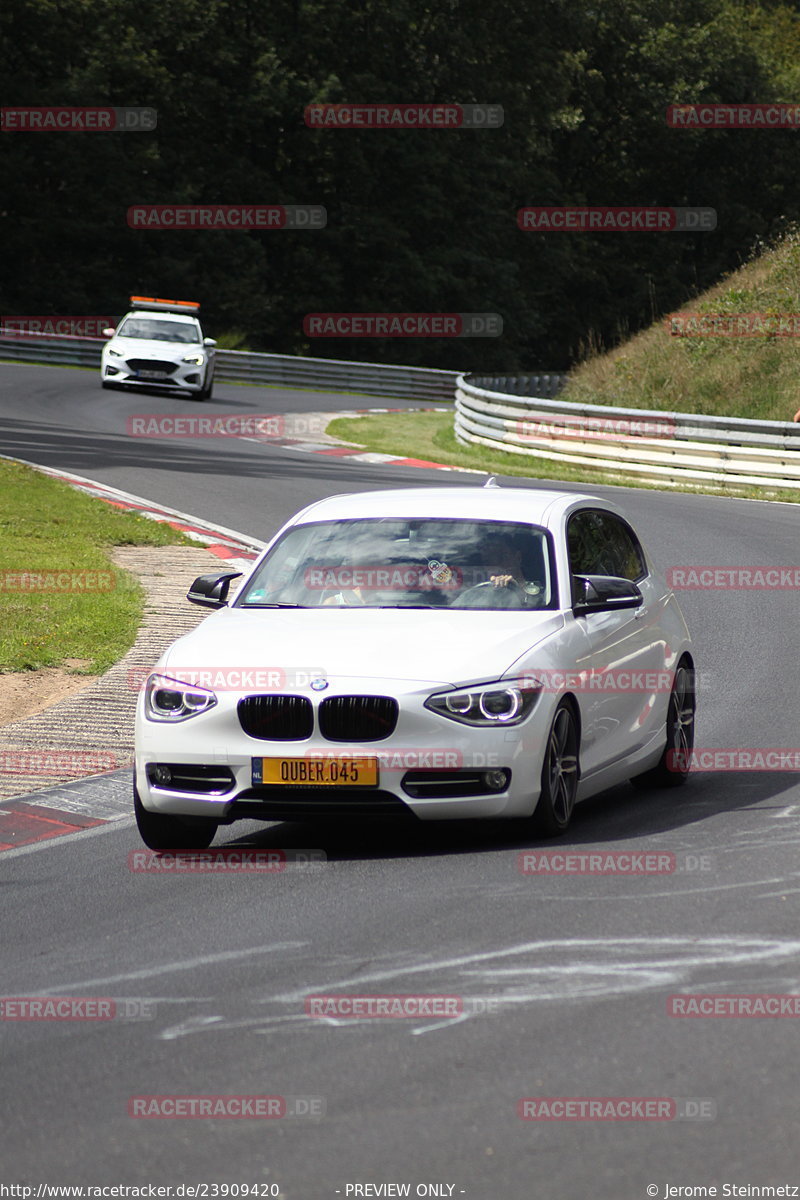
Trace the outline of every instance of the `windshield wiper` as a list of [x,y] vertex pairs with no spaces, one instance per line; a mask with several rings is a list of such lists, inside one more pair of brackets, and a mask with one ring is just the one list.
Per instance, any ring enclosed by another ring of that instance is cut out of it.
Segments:
[[307,608],[308,606],[290,602],[279,602],[251,603],[245,601],[239,606],[246,609],[253,608],[290,608],[294,609]]
[[373,606],[382,609],[394,609],[401,610],[424,609],[445,609],[450,606],[443,605],[421,604],[393,604],[389,605],[385,604],[383,605]]

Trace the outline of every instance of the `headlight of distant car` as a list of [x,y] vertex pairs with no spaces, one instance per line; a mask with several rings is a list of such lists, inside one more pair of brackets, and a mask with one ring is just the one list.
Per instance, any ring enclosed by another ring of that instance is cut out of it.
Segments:
[[154,674],[147,679],[145,701],[145,712],[148,719],[153,721],[174,722],[186,720],[208,710],[217,704],[216,694],[209,689],[178,681],[162,675]]
[[205,355],[197,353],[192,355],[184,356],[181,361],[184,363],[198,365],[202,365],[205,360]]
[[517,725],[529,715],[541,691],[541,687],[536,681],[529,679],[512,679],[477,685],[470,688],[436,694],[425,700],[425,706],[439,715],[470,726]]

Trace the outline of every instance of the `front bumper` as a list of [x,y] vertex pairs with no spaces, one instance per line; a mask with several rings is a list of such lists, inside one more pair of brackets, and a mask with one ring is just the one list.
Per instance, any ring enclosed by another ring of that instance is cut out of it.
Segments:
[[207,363],[193,364],[163,360],[147,365],[146,360],[142,360],[142,364],[134,366],[123,358],[103,358],[100,377],[105,382],[148,389],[159,388],[197,392],[203,390],[205,378],[209,369]]
[[[349,744],[324,740],[318,731],[303,741],[266,741],[243,732],[235,709],[243,693],[219,694],[217,706],[188,720],[174,723],[150,721],[144,714],[144,699],[140,698],[137,715],[135,760],[138,792],[143,806],[153,812],[207,817],[225,823],[244,818],[281,820],[343,814],[377,816],[410,813],[423,820],[530,816],[538,799],[543,759],[554,699],[543,693],[521,725],[474,729],[425,710],[424,702],[433,689],[429,686],[410,695],[384,686],[377,690],[397,698],[401,708],[396,729],[388,738]],[[304,761],[329,757],[378,758],[378,784],[366,787],[282,785],[254,783],[254,759],[277,758]],[[159,782],[155,765],[168,768],[172,779]],[[357,689],[343,687],[340,694],[353,694]]]

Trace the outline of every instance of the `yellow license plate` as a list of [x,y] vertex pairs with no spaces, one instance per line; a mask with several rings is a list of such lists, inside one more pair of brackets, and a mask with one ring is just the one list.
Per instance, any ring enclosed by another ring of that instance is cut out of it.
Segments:
[[321,758],[264,758],[253,762],[261,764],[261,782],[265,785],[310,786],[376,787],[378,783],[378,758],[331,757]]

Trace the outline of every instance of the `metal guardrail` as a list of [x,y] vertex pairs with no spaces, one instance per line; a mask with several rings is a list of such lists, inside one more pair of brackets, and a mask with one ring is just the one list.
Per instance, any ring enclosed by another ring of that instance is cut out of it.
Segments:
[[[453,371],[407,366],[377,364],[322,358],[237,351],[218,349],[216,371],[218,380],[304,389],[339,391],[387,398],[428,400],[438,403],[451,403],[459,374]],[[65,335],[27,333],[23,336],[0,336],[0,358],[53,365],[74,365],[99,368],[101,349],[106,339]],[[515,377],[525,386],[545,395],[555,394],[565,377],[560,375],[541,374]],[[495,382],[502,383],[506,377],[499,377]]]
[[[655,480],[668,487],[675,480],[728,485],[732,483],[800,489],[800,426],[789,423],[579,404],[555,399],[566,377],[555,373],[497,376],[467,376],[448,371],[307,357],[220,350],[216,353],[218,379],[295,388],[348,392],[374,397],[450,402],[455,392],[455,434],[460,442],[482,444],[516,454],[590,466],[602,471]],[[0,359],[98,368],[104,339],[30,334],[0,337]]]
[[[373,397],[420,400],[451,403],[458,374],[454,371],[356,362],[341,360],[225,350],[217,350],[216,374],[217,380],[295,388],[355,393]],[[0,358],[54,365],[75,365],[100,368],[100,352],[106,339],[27,334],[23,337],[0,336]]]
[[734,483],[792,489],[800,489],[800,426],[790,423],[579,404],[532,394],[532,376],[458,377],[456,392],[455,433],[459,442],[482,444],[511,453],[594,467],[599,471],[653,480],[670,487],[674,481],[711,483],[723,487]]

